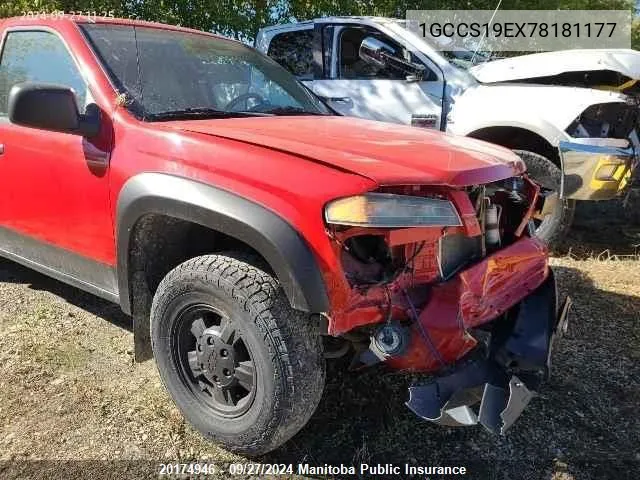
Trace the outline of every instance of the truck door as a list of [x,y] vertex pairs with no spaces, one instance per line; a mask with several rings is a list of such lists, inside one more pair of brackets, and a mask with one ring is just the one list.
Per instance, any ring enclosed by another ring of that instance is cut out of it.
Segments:
[[[317,65],[311,87],[314,92],[341,114],[384,121],[437,129],[442,129],[443,82],[440,71],[423,62],[397,42],[384,33],[372,27],[358,24],[333,24],[317,22],[314,29],[314,58]],[[425,68],[421,81],[394,66],[378,66],[364,60],[359,54],[362,41],[373,38],[384,45],[388,52],[393,52],[393,56]]]
[[9,94],[14,85],[28,81],[61,85],[74,90],[79,110],[84,112],[86,106],[94,102],[90,88],[62,37],[49,29],[34,27],[29,29],[17,28],[4,31],[0,69],[0,185],[3,197],[0,206],[0,249],[2,254],[27,263],[35,268],[39,266],[106,291],[115,292],[113,270],[109,265],[113,260],[114,232],[110,213],[108,164],[111,141],[109,124],[105,121],[99,135],[89,140],[80,136],[17,125],[9,121],[8,108]]

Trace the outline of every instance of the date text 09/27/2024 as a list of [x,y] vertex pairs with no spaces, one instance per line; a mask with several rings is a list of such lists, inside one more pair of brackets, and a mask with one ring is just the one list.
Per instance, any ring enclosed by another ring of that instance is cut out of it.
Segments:
[[220,467],[214,464],[200,463],[161,463],[159,469],[158,474],[167,476],[193,474],[200,475],[214,475],[223,471],[231,475],[289,475],[293,474],[306,475],[379,475],[383,476],[394,475],[466,475],[468,469],[464,466],[455,466],[397,465],[389,463],[371,465],[364,463],[357,466],[340,464],[336,465],[325,464],[321,465],[311,465],[307,463],[299,464],[233,463]]

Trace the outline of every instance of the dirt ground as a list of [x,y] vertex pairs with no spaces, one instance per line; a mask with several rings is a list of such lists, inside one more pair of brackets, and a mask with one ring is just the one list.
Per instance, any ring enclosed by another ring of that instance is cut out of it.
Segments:
[[[569,254],[551,259],[563,294],[570,294],[576,303],[566,337],[556,346],[551,380],[505,437],[491,436],[478,427],[466,429],[446,429],[422,422],[405,408],[407,379],[375,368],[364,375],[346,373],[337,365],[330,365],[324,399],[306,429],[277,451],[258,460],[265,463],[360,464],[466,465],[469,473],[465,478],[498,479],[637,479],[640,475],[640,267],[640,227],[638,201],[633,210],[620,215],[617,203],[608,205],[617,215],[606,215],[606,225],[594,221],[594,210],[581,210],[566,250]],[[158,463],[195,460],[218,464],[246,460],[204,441],[183,419],[163,389],[153,362],[133,363],[131,337],[129,320],[113,305],[7,261],[0,261],[0,478],[157,478]]]

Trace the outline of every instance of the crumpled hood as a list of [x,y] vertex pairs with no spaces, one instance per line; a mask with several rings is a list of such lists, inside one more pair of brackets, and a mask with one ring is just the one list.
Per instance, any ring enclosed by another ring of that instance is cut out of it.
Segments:
[[280,116],[167,122],[159,124],[171,129],[235,140],[289,153],[335,168],[364,176],[381,185],[404,184],[430,184],[462,186],[491,182],[521,174],[526,168],[518,156],[506,149],[480,141],[412,127],[339,116]]
[[576,49],[532,54],[492,61],[474,66],[468,70],[479,82],[487,83],[511,81],[552,76],[570,72],[601,71],[605,70],[614,71],[633,79],[640,79],[640,52],[629,49],[596,49],[584,50]]

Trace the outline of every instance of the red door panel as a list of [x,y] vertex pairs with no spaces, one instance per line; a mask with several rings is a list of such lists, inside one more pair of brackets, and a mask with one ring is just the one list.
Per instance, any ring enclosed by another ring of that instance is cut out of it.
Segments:
[[113,225],[110,217],[107,169],[108,154],[98,141],[93,143],[79,136],[45,131],[14,125],[7,121],[0,124],[0,141],[4,146],[4,153],[0,157],[0,182],[2,194],[0,205],[0,224],[16,232],[71,251],[104,263],[113,265]]

